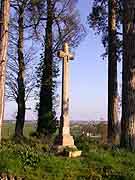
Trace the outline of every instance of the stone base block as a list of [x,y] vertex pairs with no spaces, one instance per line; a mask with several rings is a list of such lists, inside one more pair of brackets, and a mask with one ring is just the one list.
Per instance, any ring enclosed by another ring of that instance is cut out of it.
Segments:
[[71,147],[67,146],[65,147],[63,146],[55,146],[55,151],[57,151],[57,153],[55,154],[65,156],[71,158],[73,158],[80,157],[82,153],[82,151],[79,151],[76,146],[71,146],[73,147],[69,146]]
[[82,152],[83,151],[79,151],[78,150],[74,151],[69,151],[69,157],[72,158],[80,157]]

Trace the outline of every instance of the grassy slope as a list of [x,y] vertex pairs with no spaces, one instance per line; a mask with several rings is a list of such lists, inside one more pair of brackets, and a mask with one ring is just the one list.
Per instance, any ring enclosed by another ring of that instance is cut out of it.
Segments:
[[0,148],[0,172],[7,172],[12,174],[26,177],[26,179],[31,180],[75,180],[86,180],[93,179],[91,180],[109,179],[120,180],[118,179],[127,180],[135,180],[135,157],[134,153],[129,152],[125,150],[121,150],[116,147],[112,149],[104,145],[101,145],[94,141],[90,140],[90,138],[77,137],[76,142],[76,146],[83,151],[82,157],[74,159],[70,159],[65,157],[59,156],[55,156],[53,152],[50,152],[50,148],[47,144],[42,144],[39,140],[33,139],[25,141],[25,143],[17,144],[8,140],[4,141]]

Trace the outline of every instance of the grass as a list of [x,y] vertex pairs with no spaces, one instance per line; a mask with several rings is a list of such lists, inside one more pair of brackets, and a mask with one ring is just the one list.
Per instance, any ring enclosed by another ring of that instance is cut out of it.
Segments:
[[[75,142],[78,148],[83,152],[81,158],[71,159],[61,156],[56,156],[54,151],[45,143],[43,143],[38,139],[32,137],[23,141],[18,144],[12,140],[8,139],[3,141],[0,147],[0,172],[8,173],[11,174],[25,177],[28,180],[39,180],[37,179],[44,180],[103,180],[135,180],[135,154],[126,150],[115,147],[111,148],[106,145],[101,144],[97,141],[85,137],[81,137],[77,136]],[[29,126],[25,126],[27,135],[33,129]],[[11,131],[13,126],[9,126]],[[8,131],[4,131],[5,134]]]

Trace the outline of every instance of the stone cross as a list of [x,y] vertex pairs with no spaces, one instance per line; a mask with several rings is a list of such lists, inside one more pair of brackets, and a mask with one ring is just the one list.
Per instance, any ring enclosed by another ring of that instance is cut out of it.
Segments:
[[74,142],[73,138],[70,134],[69,116],[69,60],[73,60],[74,57],[73,56],[69,51],[69,47],[67,43],[65,43],[63,49],[58,52],[58,57],[63,59],[62,64],[62,97],[61,112],[60,123],[59,140],[59,145],[64,146],[70,146],[70,147],[74,146]]

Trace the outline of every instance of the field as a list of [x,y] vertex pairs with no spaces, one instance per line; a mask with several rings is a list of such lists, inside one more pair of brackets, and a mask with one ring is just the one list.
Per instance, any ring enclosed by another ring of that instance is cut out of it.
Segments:
[[[6,137],[6,139],[12,137],[14,135],[15,123],[11,122],[12,123],[3,123],[2,133],[2,137],[5,139]],[[29,135],[31,132],[35,130],[35,124],[30,123],[26,123],[24,127],[24,135],[27,137],[29,137]]]
[[5,173],[24,177],[25,179],[32,180],[103,180],[109,179],[112,180],[135,180],[135,156],[133,152],[132,153],[118,147],[108,147],[105,143],[101,143],[101,139],[96,139],[83,135],[79,135],[80,130],[80,126],[72,127],[72,133],[76,132],[75,133],[75,142],[78,148],[83,152],[80,158],[71,159],[63,156],[58,156],[52,148],[53,138],[48,140],[48,138],[40,139],[33,137],[28,136],[30,132],[32,132],[33,128],[31,124],[27,124],[25,127],[25,134],[27,138],[17,143],[14,142],[9,135],[12,136],[13,134],[14,124],[5,124],[3,130],[3,139],[0,150],[0,171]]

